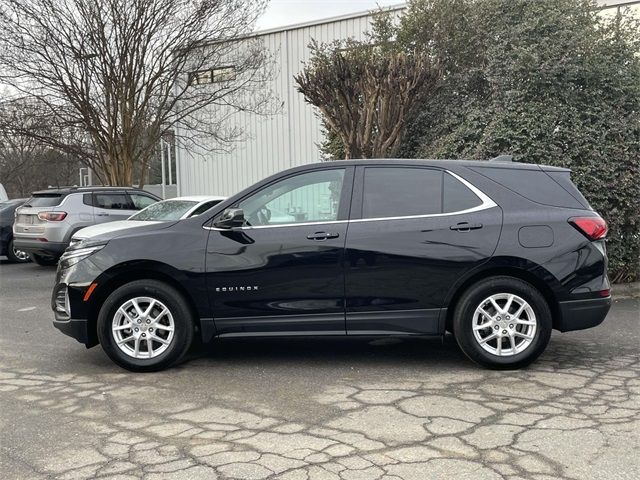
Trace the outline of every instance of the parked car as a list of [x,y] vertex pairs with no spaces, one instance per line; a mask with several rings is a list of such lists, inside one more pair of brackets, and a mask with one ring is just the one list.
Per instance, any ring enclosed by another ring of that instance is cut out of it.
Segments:
[[0,182],[0,202],[3,202],[8,200],[8,197],[5,189],[3,185]]
[[205,212],[225,199],[227,197],[215,196],[186,196],[165,200],[152,204],[131,216],[126,220],[111,222],[104,224],[100,224],[84,228],[73,234],[71,241],[72,244],[94,236],[118,230],[121,230],[152,223],[175,221],[199,215]]
[[16,210],[16,217],[13,230],[15,248],[28,252],[32,260],[41,265],[54,265],[67,247],[73,234],[82,228],[96,224],[126,219],[137,211],[159,201],[159,197],[139,189],[118,187],[66,187],[35,192],[24,204]]
[[[554,328],[563,332],[593,327],[603,322],[611,304],[605,245],[606,225],[571,182],[568,169],[498,161],[359,160],[306,165],[274,175],[224,201],[203,215],[172,223],[161,223],[103,234],[71,246],[60,259],[52,299],[56,327],[89,347],[99,344],[116,364],[136,372],[166,368],[181,359],[197,334],[204,343],[215,337],[317,335],[443,335],[446,330],[453,332],[463,352],[476,363],[493,368],[517,368],[529,364],[543,352]],[[283,224],[271,211],[296,213]]]
[[25,199],[13,199],[0,202],[0,255],[5,255],[9,261],[17,263],[30,262],[29,256],[25,251],[20,250],[14,246],[12,226],[13,226],[15,215],[15,210],[27,200]]

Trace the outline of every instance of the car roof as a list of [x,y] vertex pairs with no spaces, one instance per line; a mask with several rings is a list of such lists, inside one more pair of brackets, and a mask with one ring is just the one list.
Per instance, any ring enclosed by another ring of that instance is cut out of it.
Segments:
[[536,170],[541,169],[549,171],[560,171],[569,172],[570,169],[539,164],[515,162],[513,161],[501,161],[497,159],[491,160],[467,160],[445,159],[409,159],[395,158],[391,159],[383,158],[377,159],[363,159],[341,160],[330,162],[321,162],[305,165],[299,168],[318,166],[337,163],[343,165],[349,166],[392,165],[414,165],[429,166],[443,168],[468,167],[479,167],[509,169]]
[[145,191],[141,189],[133,187],[124,187],[102,186],[87,186],[85,187],[71,186],[69,187],[56,187],[32,192],[32,195],[41,195],[54,194],[65,195],[77,192],[87,193],[103,191]]

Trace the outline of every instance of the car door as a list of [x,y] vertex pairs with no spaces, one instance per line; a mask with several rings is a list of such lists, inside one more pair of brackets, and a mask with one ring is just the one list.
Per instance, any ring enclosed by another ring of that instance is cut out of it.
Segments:
[[102,223],[119,220],[125,220],[135,212],[131,201],[126,192],[122,191],[107,191],[103,192],[93,192],[93,202],[95,223]]
[[292,174],[269,183],[235,203],[234,207],[244,209],[245,226],[231,229],[222,229],[212,226],[208,241],[206,263],[207,283],[217,331],[221,335],[321,333],[326,334],[345,334],[343,258],[354,168],[321,167],[315,170]]
[[441,333],[443,327],[440,313],[449,290],[455,281],[471,269],[490,258],[497,244],[502,220],[501,210],[485,195],[460,177],[440,169],[409,166],[358,166],[354,191],[354,203],[347,236],[345,265],[346,321],[348,334],[401,333],[430,334]]

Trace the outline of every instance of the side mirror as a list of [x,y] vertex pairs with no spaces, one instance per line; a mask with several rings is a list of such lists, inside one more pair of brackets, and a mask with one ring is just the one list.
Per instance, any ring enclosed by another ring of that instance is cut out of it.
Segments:
[[215,221],[214,226],[218,228],[230,229],[236,227],[242,227],[245,223],[244,213],[242,209],[234,208],[229,208],[224,211],[219,219]]

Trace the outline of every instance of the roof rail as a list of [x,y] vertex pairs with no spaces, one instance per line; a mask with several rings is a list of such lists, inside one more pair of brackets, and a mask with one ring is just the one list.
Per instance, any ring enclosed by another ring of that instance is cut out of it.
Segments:
[[491,162],[513,162],[513,156],[511,155],[500,155],[496,157],[489,160]]

